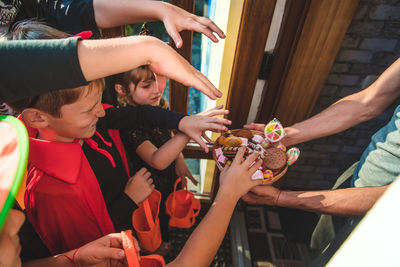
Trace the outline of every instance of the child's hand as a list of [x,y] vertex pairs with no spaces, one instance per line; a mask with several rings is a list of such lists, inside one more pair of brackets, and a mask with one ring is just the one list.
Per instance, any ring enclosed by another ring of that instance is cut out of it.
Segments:
[[251,177],[255,172],[261,165],[263,161],[259,160],[253,164],[257,157],[259,153],[253,153],[244,160],[243,159],[245,148],[241,147],[238,152],[233,161],[231,165],[226,165],[221,173],[220,178],[220,190],[222,190],[230,195],[234,196],[237,200],[255,186],[262,184],[263,180],[252,180]]
[[183,179],[188,178],[193,184],[197,186],[198,182],[192,175],[186,163],[182,157],[178,157],[175,162],[175,169],[177,176],[182,178]]
[[152,174],[146,170],[148,169],[143,168],[136,172],[134,176],[130,178],[124,190],[125,193],[137,204],[141,203],[143,201],[151,194],[154,189],[153,179],[149,176]]
[[163,15],[162,20],[168,33],[173,40],[177,48],[180,48],[182,45],[182,39],[179,34],[180,31],[185,30],[196,31],[202,33],[208,37],[214,42],[218,42],[218,38],[213,34],[215,33],[221,38],[225,38],[225,34],[223,32],[214,22],[209,19],[204,17],[200,17],[190,13],[180,8],[173,5],[167,3],[163,3],[165,7],[162,13]]
[[208,153],[208,147],[202,139],[201,136],[208,142],[213,142],[205,133],[206,130],[210,130],[216,132],[221,132],[229,130],[225,125],[230,125],[231,121],[226,119],[212,116],[227,114],[230,112],[227,110],[221,110],[222,106],[220,106],[207,111],[202,114],[198,114],[194,116],[187,116],[183,118],[180,122],[178,126],[179,130],[183,132],[188,136],[195,141]]

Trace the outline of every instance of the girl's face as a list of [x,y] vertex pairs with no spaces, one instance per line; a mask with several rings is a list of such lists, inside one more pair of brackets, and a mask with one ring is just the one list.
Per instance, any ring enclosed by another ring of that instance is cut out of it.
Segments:
[[24,222],[25,216],[21,211],[11,209],[9,214],[3,227],[0,233],[0,266],[10,267],[14,267],[21,266],[21,261],[19,255],[21,250],[21,246],[19,242],[18,232]]
[[147,105],[158,106],[160,102],[160,101],[164,88],[158,88],[157,83],[155,80],[151,79],[152,80],[141,80],[136,87],[132,81],[129,85],[129,91],[131,96],[134,103],[138,105]]

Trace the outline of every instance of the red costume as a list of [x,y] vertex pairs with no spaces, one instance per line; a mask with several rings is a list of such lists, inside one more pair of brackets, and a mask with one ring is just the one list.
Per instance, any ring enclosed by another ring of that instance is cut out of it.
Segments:
[[[80,144],[76,142],[72,143],[52,142],[33,138],[38,134],[36,130],[28,127],[30,139],[30,152],[27,185],[25,193],[25,204],[28,218],[52,254],[62,253],[81,246],[89,242],[115,231],[104,201],[98,182]],[[109,133],[122,157],[126,170],[128,170],[126,157],[119,136],[118,130],[109,130]]]

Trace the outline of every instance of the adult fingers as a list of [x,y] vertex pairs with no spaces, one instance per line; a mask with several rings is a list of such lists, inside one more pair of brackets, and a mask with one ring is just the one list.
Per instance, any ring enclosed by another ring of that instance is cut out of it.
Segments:
[[181,48],[183,44],[182,38],[181,37],[179,33],[176,28],[169,23],[168,22],[164,22],[164,27],[165,25],[166,30],[171,38],[174,42],[176,47],[179,48]]

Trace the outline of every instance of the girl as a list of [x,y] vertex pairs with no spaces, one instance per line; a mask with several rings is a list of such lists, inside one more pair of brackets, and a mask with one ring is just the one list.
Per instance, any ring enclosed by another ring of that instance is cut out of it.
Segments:
[[[167,129],[140,127],[138,129],[121,132],[121,137],[133,165],[134,171],[144,167],[148,169],[152,174],[155,186],[162,194],[162,203],[160,206],[160,225],[163,242],[157,253],[165,254],[169,251],[168,218],[165,212],[165,202],[168,196],[173,190],[174,181],[179,177],[184,178],[188,178],[195,186],[198,183],[190,172],[181,152],[184,148],[189,140],[187,136],[181,133],[174,135]],[[165,79],[157,79],[152,71],[146,66],[141,66],[118,76],[115,86],[117,94],[117,99],[120,106],[128,106],[147,105],[158,106],[168,108],[166,101],[161,97],[164,90],[165,83]],[[208,112],[213,112],[218,109],[222,109],[222,106]]]

